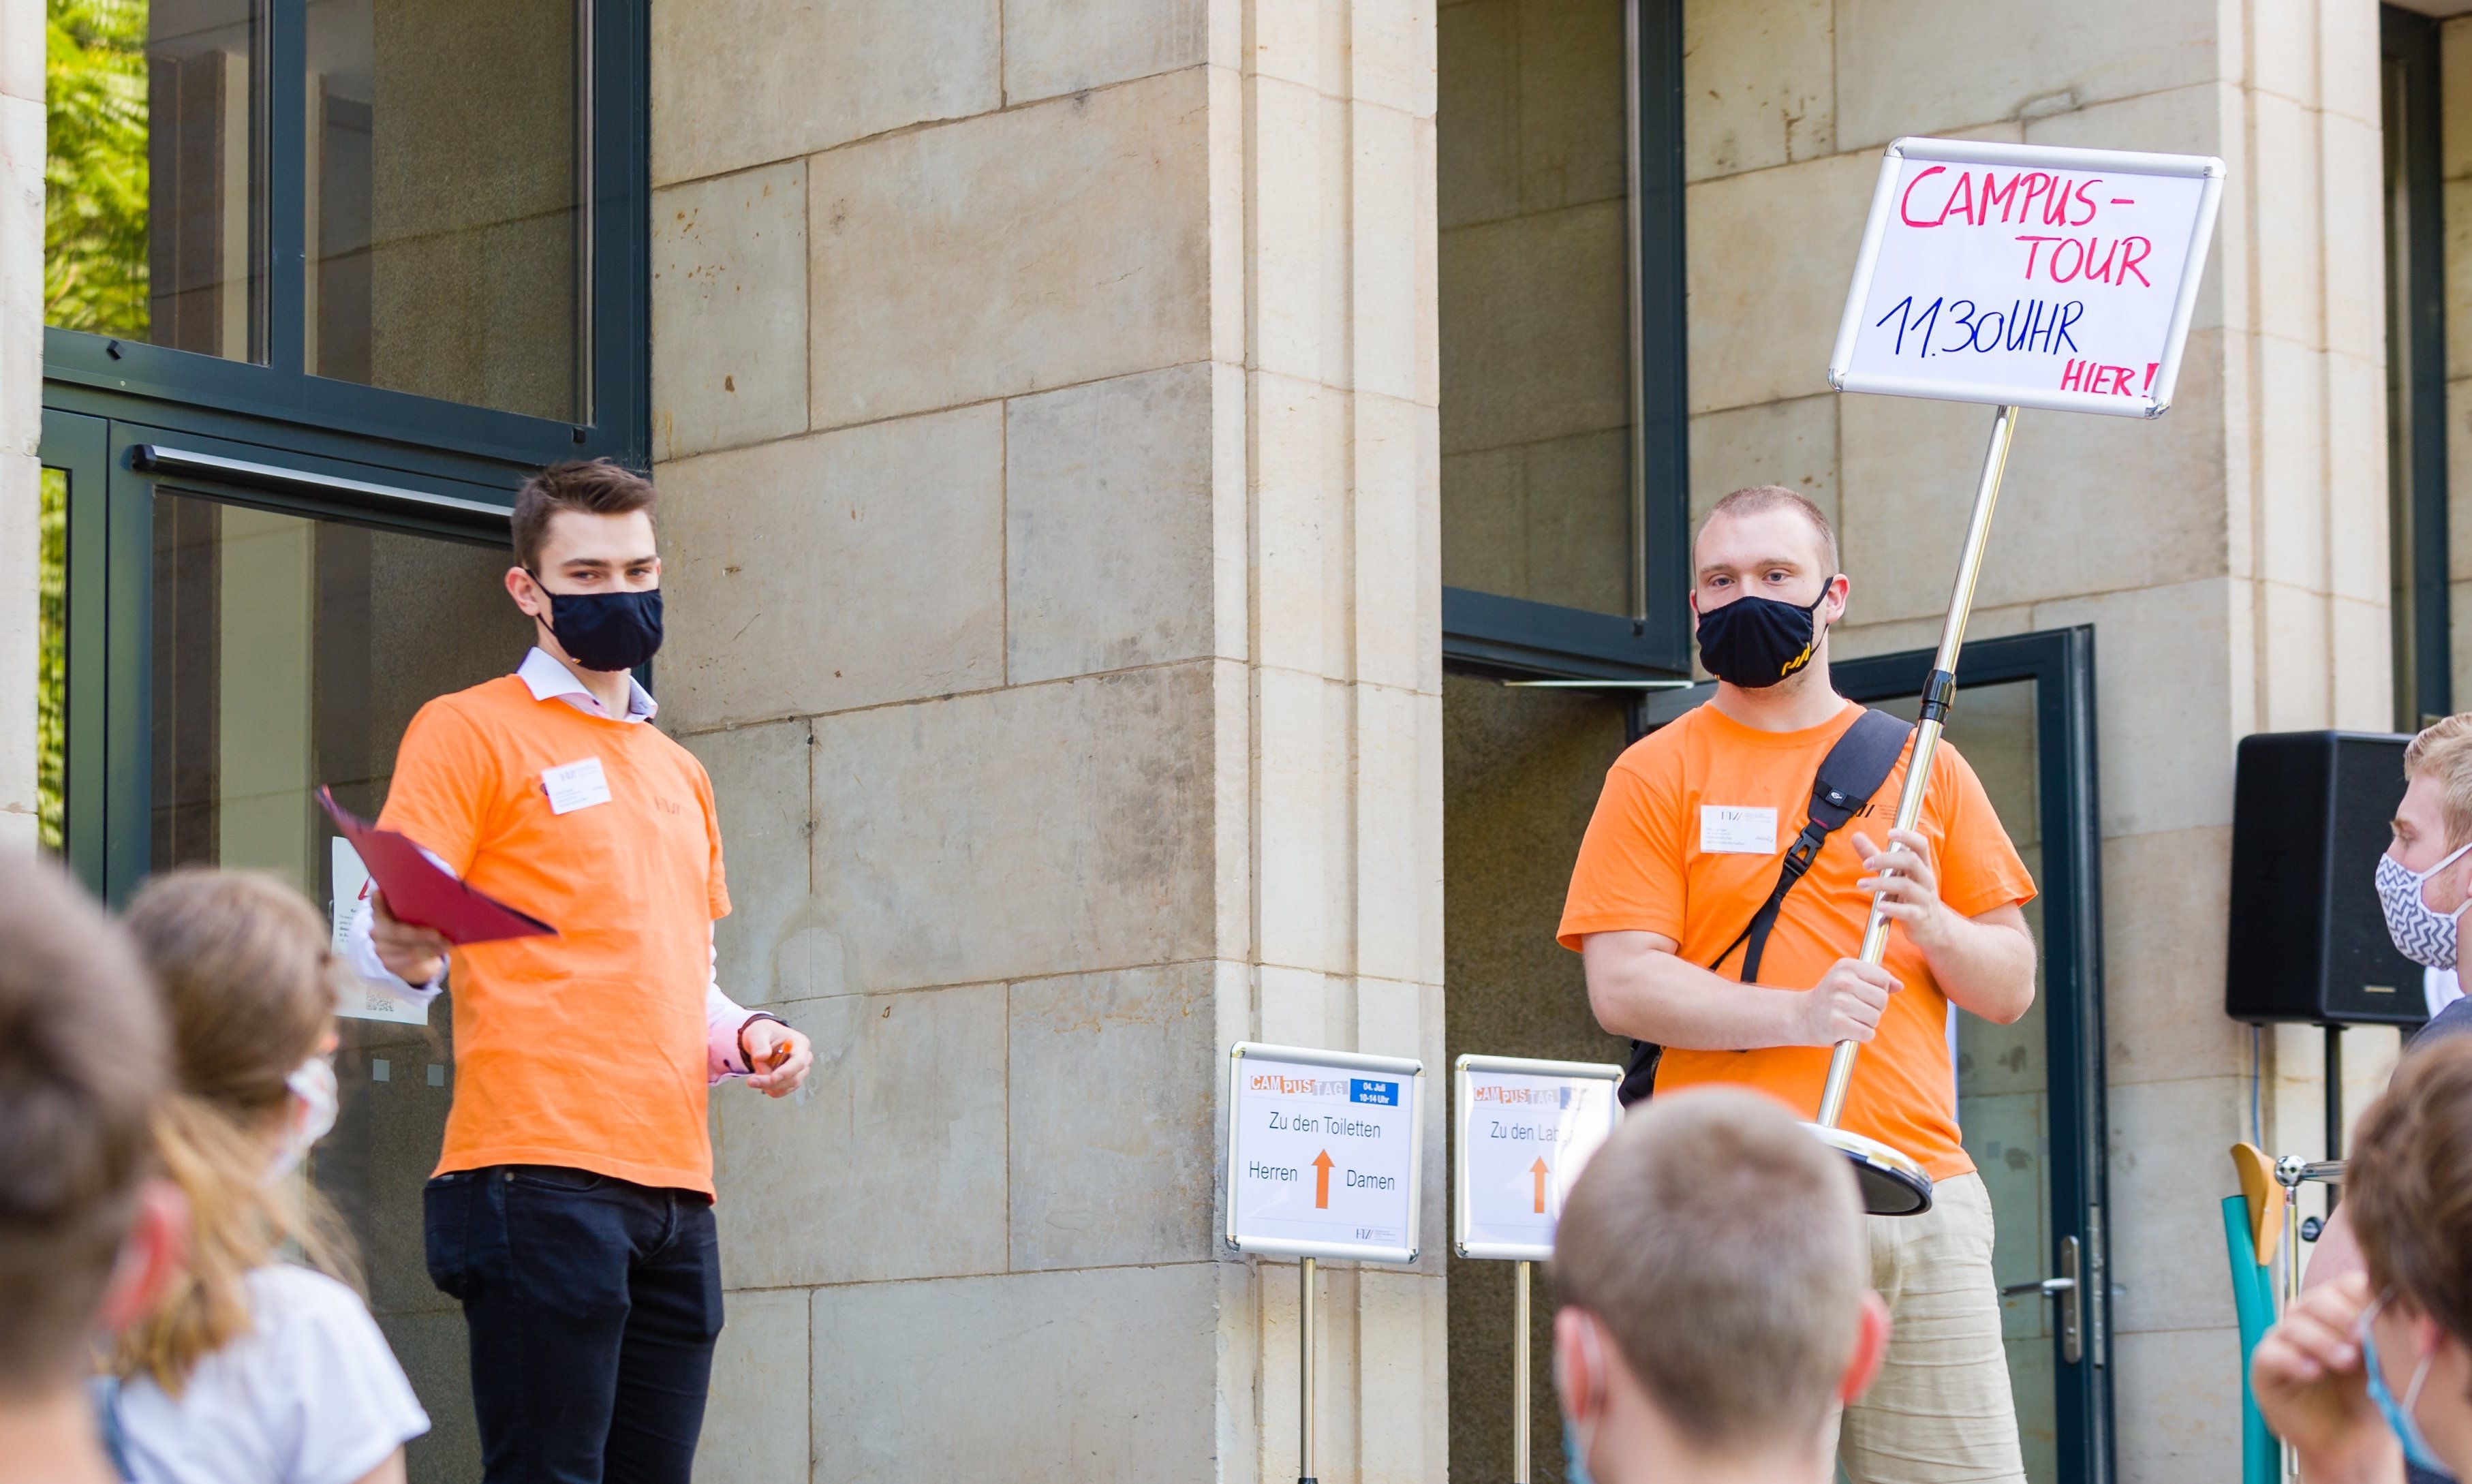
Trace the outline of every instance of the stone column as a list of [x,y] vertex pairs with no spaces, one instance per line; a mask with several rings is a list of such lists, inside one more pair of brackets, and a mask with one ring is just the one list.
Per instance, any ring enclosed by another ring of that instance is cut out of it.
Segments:
[[0,849],[31,850],[36,838],[37,538],[41,386],[45,22],[41,0],[0,0]]
[[[1009,1477],[1070,1480],[1294,1476],[1295,1267],[1230,1257],[1216,1235],[1226,1043],[1245,1037],[1439,1059],[1440,918],[1431,16],[1407,4],[825,0],[659,0],[654,12],[654,397],[674,635],[661,674],[664,713],[717,780],[739,912],[721,928],[723,982],[817,1038],[815,1087],[783,1106],[727,1088],[715,1099],[725,1272],[732,1291],[702,1468],[710,1479],[955,1478],[999,1456]],[[1319,1477],[1335,1481],[1443,1478],[1442,1067],[1429,1076],[1426,1258],[1413,1271],[1324,1268]]]

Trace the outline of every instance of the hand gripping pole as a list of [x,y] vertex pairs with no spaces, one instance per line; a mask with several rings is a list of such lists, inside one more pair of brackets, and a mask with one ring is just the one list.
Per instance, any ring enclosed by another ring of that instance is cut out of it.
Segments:
[[[1918,821],[1931,774],[1934,756],[1955,691],[1955,673],[2019,407],[2005,404],[1997,409],[1963,547],[1931,676],[1925,685],[1920,715],[1894,822],[1897,829],[1913,830]],[[1821,1127],[1834,1129],[1839,1124],[1859,1046],[1847,1040],[1835,1044],[1817,1119]],[[1862,962],[1876,966],[1883,961],[1890,921],[1881,900],[1875,899],[1867,920],[1860,955]]]

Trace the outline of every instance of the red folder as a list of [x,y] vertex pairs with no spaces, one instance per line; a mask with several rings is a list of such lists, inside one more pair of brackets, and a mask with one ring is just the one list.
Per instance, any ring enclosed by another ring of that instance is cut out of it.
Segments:
[[327,788],[320,787],[319,801],[359,855],[384,898],[391,917],[411,925],[435,929],[456,945],[533,936],[557,935],[557,929],[471,887],[434,864],[410,838],[396,831],[377,827],[338,805]]

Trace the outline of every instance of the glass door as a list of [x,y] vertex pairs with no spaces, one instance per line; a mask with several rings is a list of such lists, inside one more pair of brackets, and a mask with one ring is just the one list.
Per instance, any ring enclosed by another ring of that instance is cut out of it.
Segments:
[[[158,429],[57,413],[45,422],[46,513],[59,511],[62,851],[94,887],[122,900],[147,873],[188,864],[271,872],[321,905],[341,937],[363,878],[315,801],[321,784],[366,817],[382,808],[398,740],[414,712],[428,699],[511,671],[531,633],[503,592],[505,523],[456,530],[440,521],[141,470],[165,455]],[[341,1120],[314,1156],[310,1175],[358,1236],[371,1306],[435,1424],[410,1450],[415,1480],[477,1477],[462,1315],[426,1278],[419,1191],[437,1158],[452,1089],[449,1016],[369,995],[341,1007]],[[235,458],[248,448],[184,437],[186,454]]]
[[[2041,891],[2025,911],[2041,949],[2038,996],[2027,1016],[2005,1027],[1952,1009],[1950,1034],[1962,1140],[1986,1185],[1996,1218],[1995,1273],[2003,1291],[2004,1334],[2027,1475],[2032,1484],[2098,1484],[2111,1475],[2104,1224],[2104,1148],[2096,822],[2092,772],[2091,630],[2070,630],[1979,641],[1961,656],[1959,698],[1945,735],[1974,768]],[[1835,663],[1832,678],[1845,695],[1912,720],[1931,656],[1917,651]]]

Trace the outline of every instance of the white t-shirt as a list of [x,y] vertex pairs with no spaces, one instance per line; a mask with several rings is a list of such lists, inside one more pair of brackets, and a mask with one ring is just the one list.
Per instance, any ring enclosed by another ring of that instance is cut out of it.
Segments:
[[429,1430],[428,1420],[386,1341],[357,1294],[340,1282],[301,1266],[274,1262],[247,1276],[252,1330],[198,1363],[178,1400],[143,1376],[127,1381],[119,1391],[118,1413],[129,1464],[140,1484],[352,1484],[388,1458],[401,1444]]

